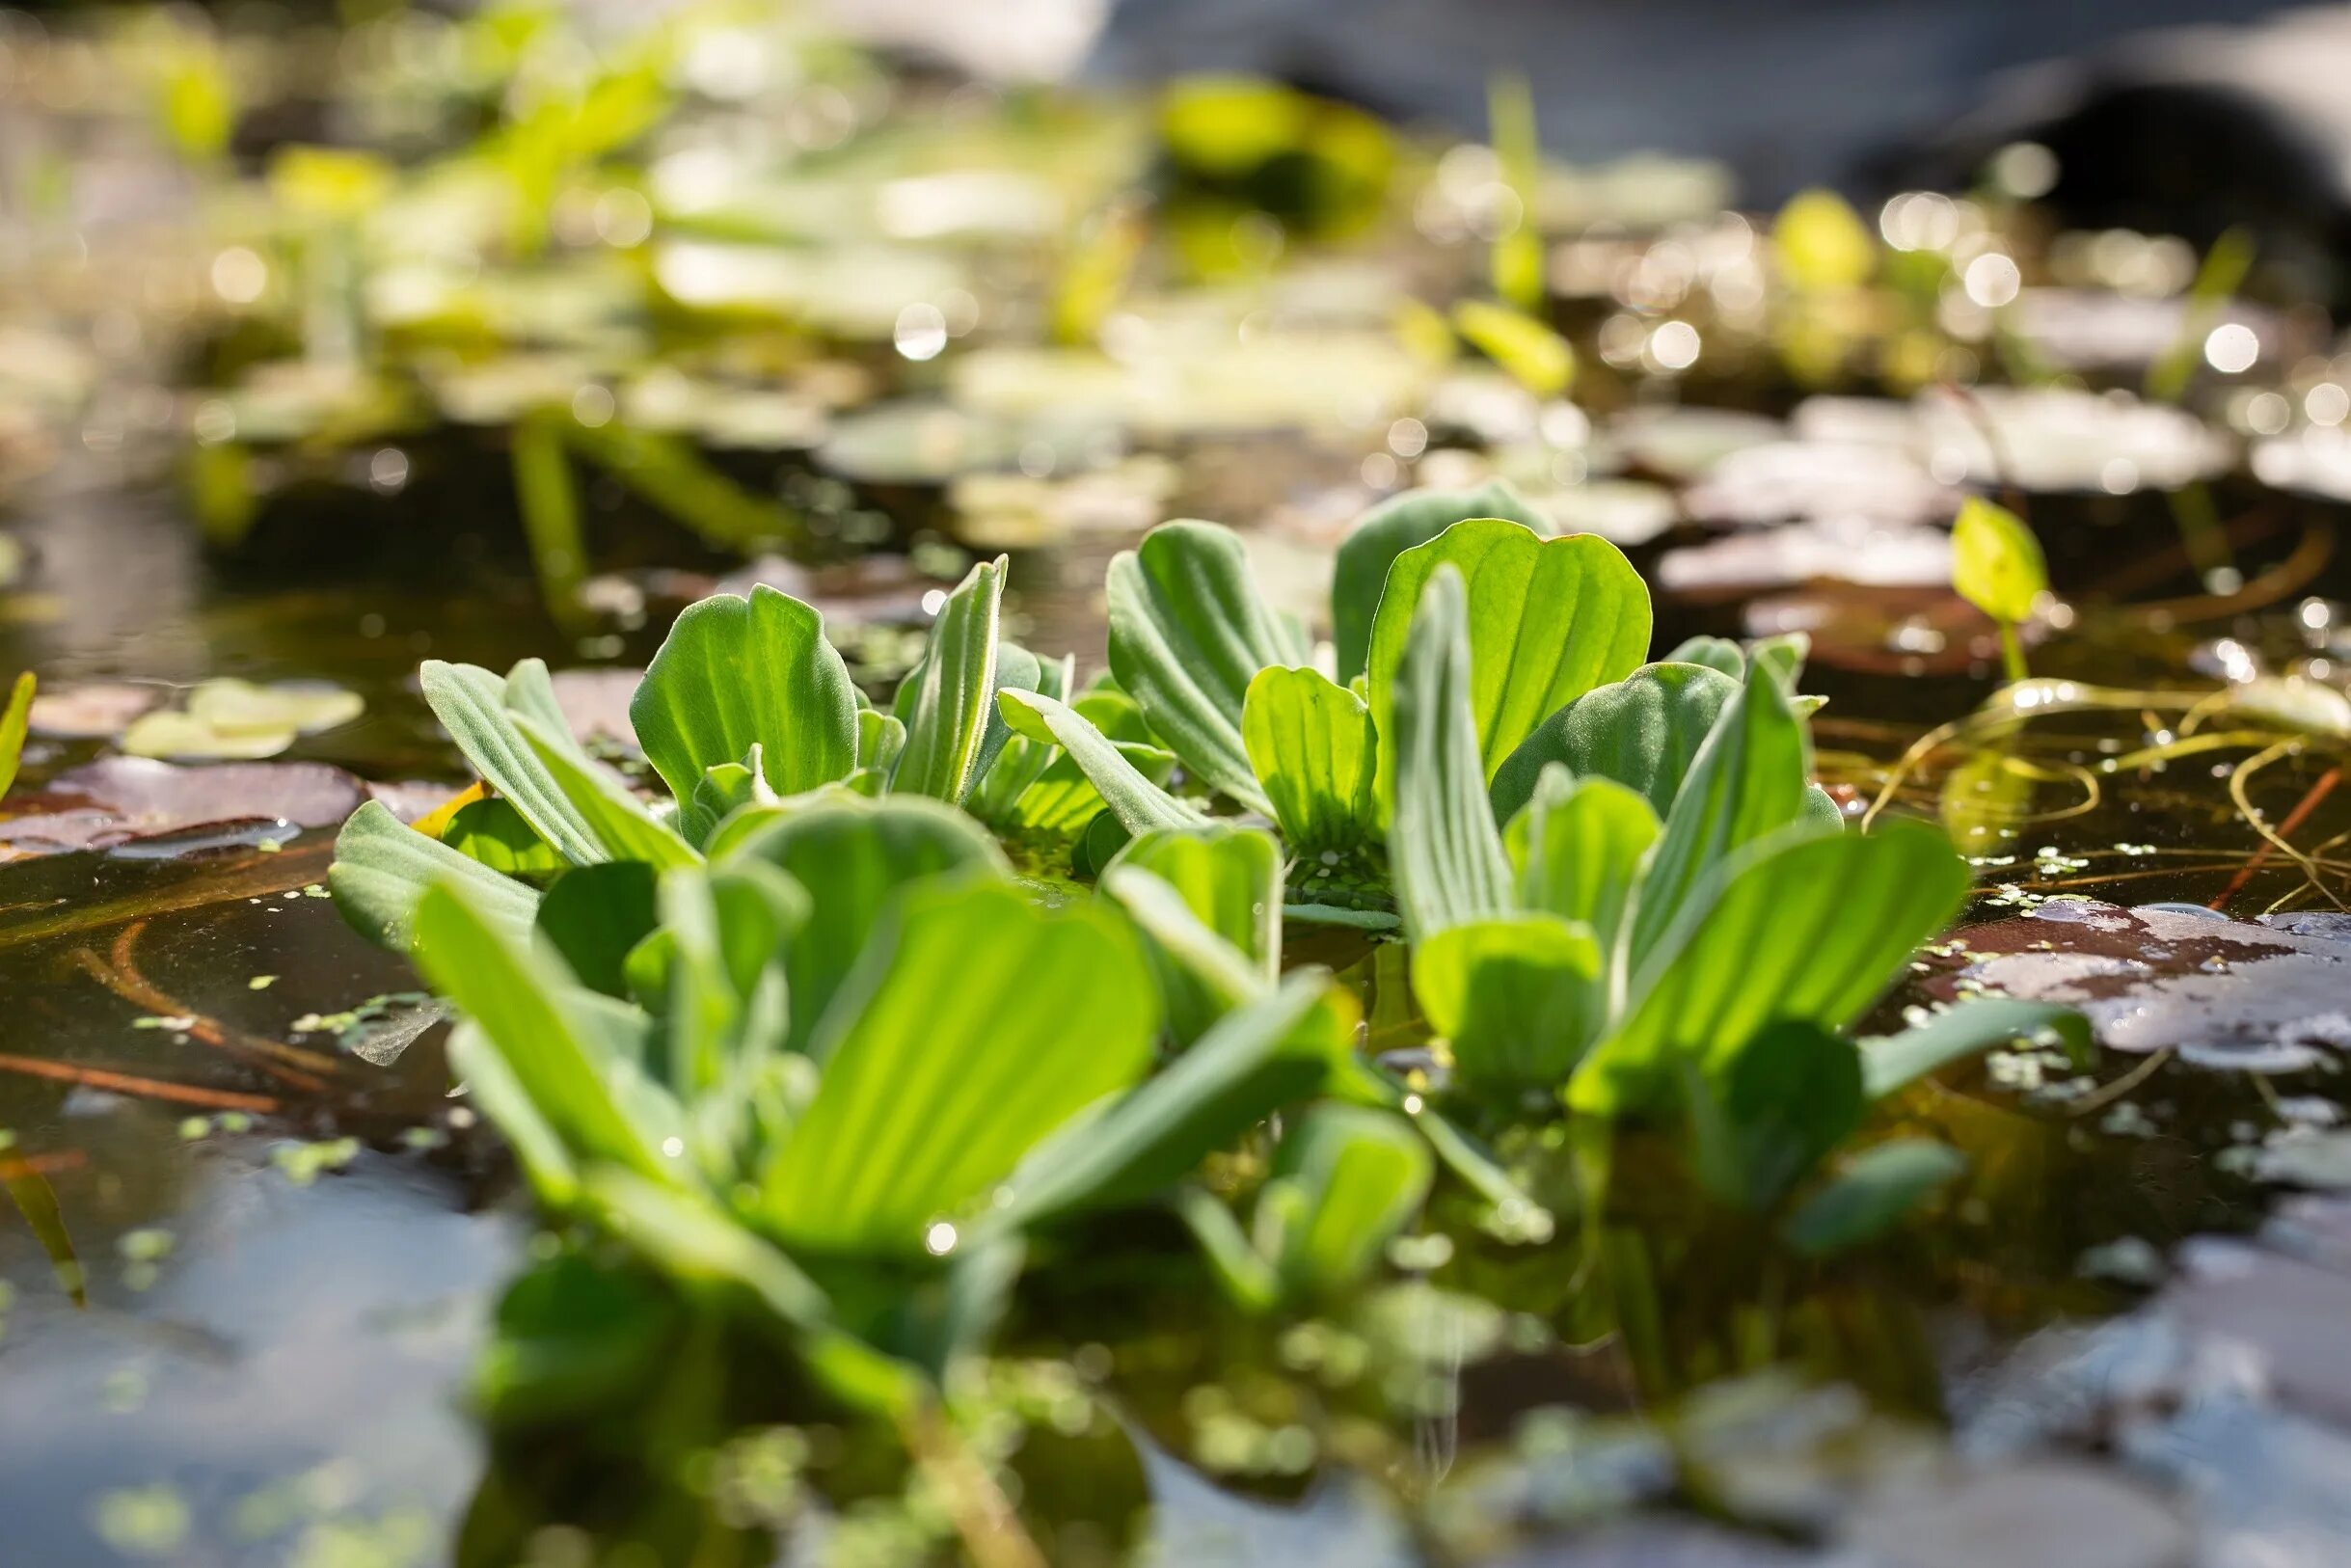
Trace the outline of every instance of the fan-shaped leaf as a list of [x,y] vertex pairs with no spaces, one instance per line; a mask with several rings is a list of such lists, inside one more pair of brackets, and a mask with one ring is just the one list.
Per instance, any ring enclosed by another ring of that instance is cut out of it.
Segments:
[[1273,612],[1257,592],[1240,538],[1229,529],[1204,522],[1179,520],[1151,530],[1138,549],[1115,557],[1107,578],[1111,669],[1155,731],[1196,777],[1256,810],[1269,809],[1249,761],[1241,730],[1245,694],[1256,673],[1270,665],[1303,663],[1309,651],[1293,627]]
[[1400,554],[1438,537],[1456,523],[1473,518],[1496,518],[1516,522],[1546,537],[1556,531],[1552,520],[1504,481],[1494,479],[1475,489],[1455,490],[1425,488],[1404,491],[1372,509],[1357,522],[1338,550],[1330,600],[1338,681],[1351,682],[1365,669],[1374,619],[1392,565]]
[[1013,1173],[1024,1155],[1081,1110],[1139,1080],[1148,1068],[1158,1018],[1148,969],[1134,940],[1112,911],[1091,902],[1044,911],[1013,884],[986,876],[908,891],[893,929],[874,943],[828,1010],[815,1047],[824,1066],[820,1088],[763,1180],[767,1220],[786,1242],[823,1252],[920,1257],[933,1222],[962,1217]]
[[821,612],[766,585],[756,585],[747,599],[727,594],[705,599],[681,612],[630,703],[631,719],[646,757],[677,799],[689,802],[710,768],[742,762],[756,743],[767,782],[780,796],[796,795],[847,776],[856,759],[856,708],[846,664],[824,636]]
[[[1457,568],[1465,580],[1472,662],[1471,707],[1483,775],[1487,779],[1536,726],[1561,707],[1598,686],[1621,679],[1642,662],[1652,627],[1648,589],[1628,559],[1608,541],[1590,534],[1548,540],[1523,526],[1496,519],[1471,519],[1395,557],[1372,629],[1367,666],[1370,707],[1383,734],[1387,734],[1397,671],[1423,586],[1443,564]],[[1389,758],[1382,758],[1383,797],[1392,787]]]
[[[961,812],[916,798],[892,798],[871,803],[847,801],[814,805],[784,815],[743,842],[729,862],[757,858],[789,874],[810,896],[809,915],[785,954],[792,1007],[791,1048],[806,1049],[830,1001],[871,940],[889,905],[908,882],[972,867],[1002,873],[1009,869],[992,840]],[[936,977],[942,1005],[949,999],[946,976],[960,969],[953,965]]]
[[1463,1080],[1485,1091],[1558,1088],[1600,1028],[1608,1006],[1605,958],[1590,930],[1546,912],[1486,919],[1449,927],[1417,946],[1412,957],[1412,987],[1432,1028],[1447,1041]]
[[595,832],[521,733],[506,701],[507,683],[480,666],[427,661],[419,668],[419,683],[429,707],[478,774],[515,806],[541,837],[575,864],[588,864],[611,858]]
[[1491,791],[1497,818],[1506,822],[1525,805],[1545,767],[1561,763],[1579,779],[1599,775],[1641,792],[1659,818],[1666,817],[1685,778],[1720,714],[1740,692],[1743,672],[1739,680],[1700,663],[1666,662],[1644,666],[1624,679],[1594,689],[1550,716],[1514,749],[1495,773]]
[[1286,841],[1299,852],[1353,848],[1377,837],[1377,810],[1374,791],[1379,737],[1364,699],[1311,668],[1277,666],[1261,669],[1247,688],[1242,714],[1242,730],[1249,762]]

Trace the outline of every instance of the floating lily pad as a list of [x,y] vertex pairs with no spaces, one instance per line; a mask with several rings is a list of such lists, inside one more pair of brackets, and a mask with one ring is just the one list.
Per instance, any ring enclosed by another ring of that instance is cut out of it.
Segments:
[[133,720],[121,735],[122,748],[134,756],[180,759],[257,760],[277,755],[300,738],[349,722],[365,711],[365,701],[355,693],[324,683],[295,682],[259,685],[230,677],[203,683],[190,690],[183,709],[149,712]]
[[41,687],[31,709],[30,730],[35,734],[54,739],[110,739],[122,733],[132,722],[160,706],[170,694],[165,688],[128,683],[92,682]]
[[1765,443],[1727,454],[1684,494],[1685,504],[1692,518],[1709,523],[1751,525],[1796,520],[1850,520],[1916,525],[1948,519],[1957,512],[1962,496],[1957,488],[1934,479],[1910,454],[1898,448],[1859,443],[1801,440]]
[[1669,551],[1660,561],[1656,579],[1662,587],[1679,594],[1738,594],[1817,581],[1842,581],[1877,587],[1925,587],[1948,583],[1951,570],[1951,535],[1940,528],[1842,516],[1729,535],[1699,545]]

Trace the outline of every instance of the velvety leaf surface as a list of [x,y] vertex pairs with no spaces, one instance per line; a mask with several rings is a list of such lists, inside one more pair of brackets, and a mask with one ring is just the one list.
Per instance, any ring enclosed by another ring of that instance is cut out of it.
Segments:
[[521,731],[505,701],[506,683],[481,667],[428,660],[419,668],[419,683],[429,707],[478,774],[510,802],[542,837],[575,864],[595,863],[611,857],[590,824],[581,815]]
[[567,733],[556,734],[529,716],[516,716],[517,727],[549,778],[561,793],[578,821],[586,825],[602,852],[597,858],[642,860],[661,868],[698,864],[701,857],[673,828],[657,819],[614,772],[581,754]]
[[973,783],[984,741],[994,711],[993,695],[997,689],[998,637],[1006,562],[1002,558],[977,564],[941,606],[922,660],[894,710],[907,732],[890,776],[892,791],[959,804]]
[[1041,693],[1008,690],[999,694],[999,708],[1015,734],[1062,747],[1099,794],[1105,806],[1130,833],[1157,827],[1191,827],[1207,822],[1206,815],[1160,788],[1128,754],[1126,743],[1114,743],[1076,710]]
[[383,804],[369,800],[353,813],[340,831],[327,880],[337,906],[349,925],[377,943],[400,951],[412,945],[415,913],[427,888],[448,881],[468,888],[475,917],[491,922],[517,938],[528,935],[540,897],[531,889],[399,823]]
[[1240,538],[1228,528],[1183,519],[1153,529],[1137,550],[1115,557],[1107,578],[1111,669],[1158,735],[1197,777],[1255,810],[1269,809],[1248,757],[1241,729],[1245,695],[1257,672],[1271,665],[1303,663],[1310,650],[1258,594]]
[[1489,804],[1470,698],[1472,675],[1467,594],[1461,574],[1448,563],[1440,566],[1423,595],[1396,671],[1394,697],[1387,734],[1396,774],[1395,804],[1390,845],[1396,897],[1408,933],[1419,942],[1450,926],[1508,911],[1513,906],[1509,868]]
[[1739,679],[1696,662],[1659,662],[1581,695],[1546,718],[1511,752],[1495,773],[1491,790],[1497,819],[1506,822],[1527,803],[1545,766],[1563,763],[1576,777],[1607,777],[1642,794],[1659,819],[1665,817],[1716,719],[1742,689],[1743,671]]

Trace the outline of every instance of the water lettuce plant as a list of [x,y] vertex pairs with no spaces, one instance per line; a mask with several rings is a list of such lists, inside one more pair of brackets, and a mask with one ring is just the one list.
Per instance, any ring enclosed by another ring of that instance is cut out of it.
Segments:
[[[1845,1036],[1963,902],[1969,874],[1939,828],[1907,821],[1857,834],[1812,780],[1807,704],[1793,693],[1802,649],[1793,642],[1689,647],[1707,662],[1665,661],[1585,695],[1539,727],[1487,784],[1473,741],[1472,610],[1461,574],[1441,566],[1412,610],[1395,711],[1398,779],[1391,844],[1416,996],[1466,1092],[1522,1106],[1557,1097],[1570,1111],[1606,1118],[1682,1111],[1691,1128],[1695,1166],[1709,1191],[1752,1207],[1774,1205],[1859,1125],[1864,1105],[1940,1066],[1998,1041],[2054,1027],[2083,1044],[2082,1021],[2061,1011],[1982,1001],[1866,1045]],[[1792,1224],[1821,1248],[1864,1234],[1865,1195],[1923,1191],[1941,1155],[1914,1150],[1870,1154]]]
[[[1473,668],[1459,694],[1470,724],[1462,739],[1486,780],[1550,717],[1589,691],[1628,676],[1645,657],[1652,624],[1647,587],[1623,554],[1599,536],[1549,537],[1550,526],[1502,486],[1478,491],[1412,493],[1366,516],[1338,552],[1332,595],[1337,679],[1316,666],[1303,627],[1268,605],[1250,574],[1239,536],[1217,525],[1185,520],[1162,526],[1110,566],[1110,670],[1148,726],[1200,786],[1275,823],[1291,853],[1316,877],[1320,892],[1294,907],[1302,915],[1380,923],[1387,903],[1379,858],[1396,805],[1398,685],[1412,607],[1434,573],[1456,571],[1469,593]],[[1063,745],[1128,832],[1203,822],[1203,808],[1141,776],[1080,714],[1041,692],[1011,690],[998,701],[1018,733]]]
[[[419,899],[411,927],[419,967],[464,1014],[449,1053],[474,1102],[504,1133],[544,1203],[593,1221],[679,1279],[722,1282],[790,1327],[807,1365],[837,1396],[861,1407],[902,1412],[988,1330],[1020,1265],[1022,1234],[1053,1221],[1150,1199],[1277,1109],[1317,1095],[1349,1059],[1357,1021],[1352,1000],[1313,968],[1276,979],[1270,951],[1251,958],[1217,933],[1211,859],[1236,863],[1232,852],[1176,851],[1187,888],[1157,875],[1148,850],[1116,876],[1123,896],[1152,912],[1138,922],[1101,896],[1048,903],[1016,879],[989,836],[960,812],[927,798],[868,800],[845,795],[765,820],[710,861],[655,868],[627,860],[577,867],[556,879],[526,932],[473,881],[437,882]],[[1164,1004],[1152,974],[1164,943],[1232,981],[1187,1012]],[[1270,851],[1241,844],[1240,862],[1271,866]],[[1311,1280],[1333,1240],[1290,1271]]]
[[425,699],[493,796],[469,805],[438,833],[404,826],[380,805],[365,806],[343,829],[329,880],[347,918],[376,940],[405,946],[409,917],[426,886],[442,877],[460,877],[510,918],[527,918],[538,896],[526,879],[568,867],[635,861],[659,871],[706,863],[776,816],[821,798],[918,797],[960,806],[1007,835],[1074,833],[1103,808],[1094,786],[1049,748],[1017,738],[990,699],[1003,689],[1028,689],[1089,714],[1093,732],[1136,737],[1100,743],[1141,778],[1167,777],[1174,760],[1144,741],[1116,691],[1075,692],[1072,661],[1044,661],[998,635],[1005,562],[979,563],[942,604],[921,659],[885,713],[854,687],[815,608],[768,587],[703,600],[680,615],[631,703],[631,717],[647,760],[670,798],[651,807],[578,744],[563,722],[545,665],[527,659],[502,678],[477,666],[427,662],[419,673]]

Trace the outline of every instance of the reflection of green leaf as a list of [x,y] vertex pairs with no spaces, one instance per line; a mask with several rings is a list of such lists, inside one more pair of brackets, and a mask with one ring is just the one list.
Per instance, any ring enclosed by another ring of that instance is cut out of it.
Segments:
[[349,925],[378,943],[400,951],[409,947],[414,913],[426,889],[442,881],[461,881],[469,890],[476,911],[518,937],[529,932],[540,899],[528,886],[499,874],[440,842],[402,825],[381,801],[365,802],[340,828],[327,880],[337,906]]
[[[1472,673],[1468,698],[1482,775],[1487,778],[1537,725],[1563,705],[1603,684],[1622,680],[1646,654],[1652,625],[1648,591],[1637,573],[1614,546],[1593,534],[1547,540],[1527,527],[1503,520],[1474,519],[1454,525],[1438,538],[1398,554],[1392,567],[1371,635],[1367,670],[1372,716],[1387,734],[1397,668],[1422,587],[1444,564],[1457,569],[1464,582]],[[1384,760],[1382,792],[1387,796],[1393,784]]]
[[1814,1023],[1781,1020],[1768,1024],[1717,1066],[1712,1078],[1686,1062],[1696,1172],[1713,1196],[1725,1203],[1757,1210],[1772,1206],[1860,1123],[1865,1102],[1860,1060],[1852,1042]]
[[0,1182],[42,1247],[57,1281],[77,1307],[87,1307],[86,1277],[53,1190],[46,1178],[10,1154],[0,1153]]
[[1542,771],[1553,763],[1564,764],[1577,778],[1603,776],[1641,793],[1660,819],[1668,814],[1684,779],[1721,713],[1741,689],[1741,680],[1697,663],[1662,662],[1638,668],[1624,679],[1598,687],[1549,716],[1496,769],[1491,792],[1498,819],[1508,821],[1528,799]]
[[1426,1142],[1400,1117],[1358,1106],[1323,1103],[1306,1114],[1277,1148],[1273,1174],[1259,1195],[1251,1236],[1259,1254],[1272,1263],[1285,1292],[1293,1301],[1332,1297],[1358,1285],[1380,1262],[1387,1246],[1419,1210],[1430,1185],[1434,1166]]
[[679,800],[689,801],[710,768],[742,762],[756,743],[767,782],[780,797],[800,794],[845,777],[857,761],[857,714],[846,664],[824,636],[822,615],[811,607],[764,585],[756,585],[747,599],[730,595],[707,597],[680,614],[629,704],[631,720],[648,761]]
[[1384,749],[1393,768],[1395,803],[1390,842],[1396,901],[1412,939],[1422,941],[1447,927],[1507,911],[1512,906],[1509,869],[1487,798],[1471,698],[1472,664],[1467,590],[1459,570],[1449,561],[1438,564],[1410,620],[1409,635],[1392,669],[1392,716],[1383,731]]
[[1299,853],[1355,848],[1377,836],[1377,809],[1374,790],[1379,738],[1365,699],[1309,667],[1275,666],[1260,670],[1248,686],[1240,721],[1248,760],[1286,842]]
[[1115,914],[1094,903],[1043,911],[1016,887],[990,876],[909,891],[894,927],[861,958],[819,1029],[814,1050],[824,1068],[820,1088],[762,1181],[766,1218],[781,1237],[811,1250],[921,1257],[933,1222],[963,1217],[1012,1173],[1025,1153],[1082,1109],[1140,1079],[1148,1068],[1158,1017],[1148,968]]
[[1803,1203],[1783,1227],[1783,1234],[1797,1252],[1818,1257],[1870,1240],[1887,1231],[1918,1203],[1959,1175],[1966,1167],[1964,1155],[1943,1144],[1924,1139],[1900,1139],[1878,1145],[1848,1161],[1833,1181]]
[[2004,747],[1995,745],[1971,752],[1946,774],[1939,789],[1938,817],[1962,853],[1981,856],[1997,852],[2000,846],[2013,840],[2017,826],[2027,814],[2036,783],[2031,773],[2019,766]]
[[1433,1031],[1449,1042],[1455,1064],[1466,1083],[1487,1090],[1556,1089],[1600,1028],[1607,1005],[1606,963],[1590,929],[1544,912],[1477,920],[1446,928],[1416,946],[1412,960],[1412,987]]
[[890,778],[893,793],[927,796],[956,805],[971,789],[986,734],[994,716],[1000,608],[1007,562],[1000,556],[992,562],[979,562],[941,605],[922,660],[895,709],[906,731]]
[[1157,734],[1198,778],[1256,810],[1269,808],[1249,760],[1241,729],[1246,691],[1257,672],[1271,665],[1304,663],[1308,651],[1295,632],[1264,603],[1254,581],[1240,538],[1229,529],[1202,522],[1176,521],[1153,529],[1137,550],[1120,554],[1109,568],[1108,582],[1111,669]]
[[1360,518],[1338,549],[1331,591],[1331,608],[1338,681],[1346,683],[1365,671],[1375,617],[1393,560],[1403,552],[1433,540],[1458,522],[1483,516],[1516,522],[1546,537],[1555,530],[1550,519],[1504,481],[1495,480],[1470,490],[1416,489],[1393,496]]
[[18,772],[37,684],[34,673],[26,671],[14,681],[6,707],[0,709],[0,798],[4,798]]

